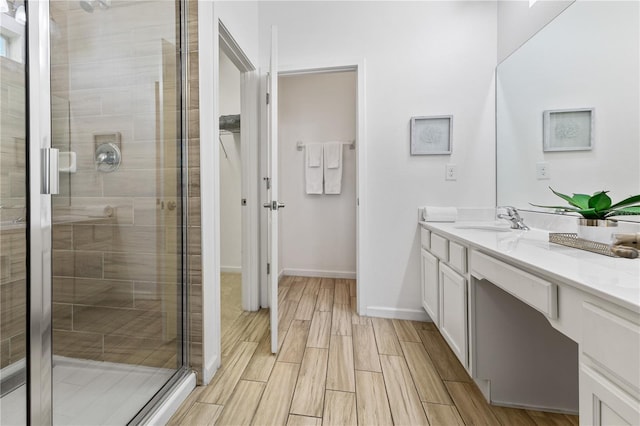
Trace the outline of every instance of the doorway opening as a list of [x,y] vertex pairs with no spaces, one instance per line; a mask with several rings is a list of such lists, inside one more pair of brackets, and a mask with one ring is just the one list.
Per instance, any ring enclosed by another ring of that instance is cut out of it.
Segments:
[[219,170],[220,188],[220,277],[221,311],[221,328],[223,336],[229,327],[243,312],[242,299],[242,189],[242,161],[241,130],[240,126],[241,116],[240,71],[221,49],[219,56],[219,125],[220,129],[219,138],[219,150],[220,166]]
[[220,326],[221,338],[245,312],[259,309],[258,293],[257,253],[258,249],[258,193],[257,136],[257,103],[255,97],[257,86],[257,71],[221,21],[219,27],[218,94],[218,149],[217,161],[219,208],[218,214],[220,230],[219,239],[220,248],[219,253]]
[[[266,122],[271,125],[262,130],[269,136],[266,143],[261,145],[261,169],[267,185],[262,185],[262,200],[274,205],[261,216],[261,299],[264,303],[265,294],[283,307],[276,309],[276,320],[272,319],[272,352],[276,353],[282,345],[290,323],[291,311],[297,316],[299,311],[286,303],[304,291],[305,283],[311,280],[311,289],[316,289],[318,284],[327,292],[341,294],[341,307],[363,315],[367,314],[366,301],[358,281],[363,278],[361,266],[366,247],[363,212],[366,201],[363,190],[365,181],[364,160],[365,155],[364,60],[342,63],[277,67],[277,27],[272,27],[271,69],[265,85],[267,98]],[[323,153],[320,157],[324,160],[324,145],[329,146],[331,142],[340,147],[333,150],[343,155],[338,167],[334,163],[327,175],[341,171],[338,190],[326,191],[323,167],[320,191],[308,195],[305,178],[309,143],[320,143]],[[304,203],[311,201],[318,205],[323,200],[335,204],[323,209],[324,216],[304,207]],[[303,238],[287,230],[304,229],[315,233],[316,240]],[[344,242],[343,235],[346,239],[347,250],[339,251],[343,258],[328,253]],[[286,177],[279,169],[284,163],[293,168]],[[317,230],[327,230],[334,240],[327,241]],[[291,79],[293,86],[300,86],[289,93],[287,79]],[[298,193],[292,195],[292,202],[287,201],[291,188]],[[282,212],[274,224],[273,212]],[[342,231],[342,235],[332,233],[334,227]],[[332,78],[342,83],[332,86]],[[336,200],[342,201],[345,206],[337,206]],[[288,124],[286,118],[289,113],[293,113]],[[343,100],[338,106],[333,103],[339,99]],[[297,207],[300,197],[303,208]],[[332,112],[339,112],[338,117],[332,116]],[[333,219],[335,226],[326,224]],[[344,168],[351,168],[351,172],[345,172]],[[290,257],[285,252],[293,253]]]
[[350,305],[356,312],[357,244],[357,189],[358,77],[357,69],[329,69],[312,72],[279,73],[278,151],[279,155],[278,178],[280,198],[288,205],[279,216],[279,274],[289,277],[288,282],[306,281],[305,277],[318,277],[335,282],[335,289],[346,289],[344,303]]

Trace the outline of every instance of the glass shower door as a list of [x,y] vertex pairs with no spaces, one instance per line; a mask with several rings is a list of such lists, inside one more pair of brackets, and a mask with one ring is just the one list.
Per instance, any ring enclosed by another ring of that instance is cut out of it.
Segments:
[[52,196],[52,282],[53,424],[127,424],[184,366],[183,260],[184,252],[180,46],[180,1],[50,1],[52,147],[59,150],[59,194]]
[[27,420],[26,356],[27,326],[27,276],[26,272],[27,242],[26,138],[27,120],[26,107],[25,22],[26,17],[24,3],[15,1],[0,9],[0,425],[25,425]]

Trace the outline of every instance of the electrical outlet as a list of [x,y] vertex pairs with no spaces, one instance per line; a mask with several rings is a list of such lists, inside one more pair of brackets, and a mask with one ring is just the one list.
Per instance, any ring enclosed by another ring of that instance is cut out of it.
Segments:
[[446,167],[445,172],[446,172],[445,176],[445,180],[448,180],[453,181],[457,180],[457,165],[455,164],[447,164]]
[[539,162],[537,163],[536,164],[536,176],[538,180],[546,180],[550,179],[550,175],[549,164],[548,162]]

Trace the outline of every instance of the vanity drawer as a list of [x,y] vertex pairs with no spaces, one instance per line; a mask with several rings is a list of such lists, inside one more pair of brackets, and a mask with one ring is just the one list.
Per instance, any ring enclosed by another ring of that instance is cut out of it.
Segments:
[[421,247],[428,250],[430,247],[430,236],[431,232],[430,231],[426,229],[421,227]]
[[486,255],[475,250],[471,250],[471,272],[474,277],[481,279],[485,279],[509,293],[552,319],[558,318],[558,309],[557,304],[558,296],[557,285],[514,267],[492,257]]
[[640,389],[640,340],[640,325],[639,325],[590,303],[584,303],[582,317],[582,336],[581,349],[584,354],[616,375],[621,379],[633,385],[636,389]]
[[430,245],[430,252],[440,259],[446,262],[448,261],[449,249],[449,241],[445,238],[431,232]]
[[467,255],[465,247],[450,240],[449,245],[449,265],[454,269],[463,274],[467,272]]

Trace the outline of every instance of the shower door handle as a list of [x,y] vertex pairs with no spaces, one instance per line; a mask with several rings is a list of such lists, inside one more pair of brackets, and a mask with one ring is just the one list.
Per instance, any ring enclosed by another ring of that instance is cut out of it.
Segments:
[[59,193],[59,150],[55,148],[41,148],[41,194],[46,195],[55,195]]

